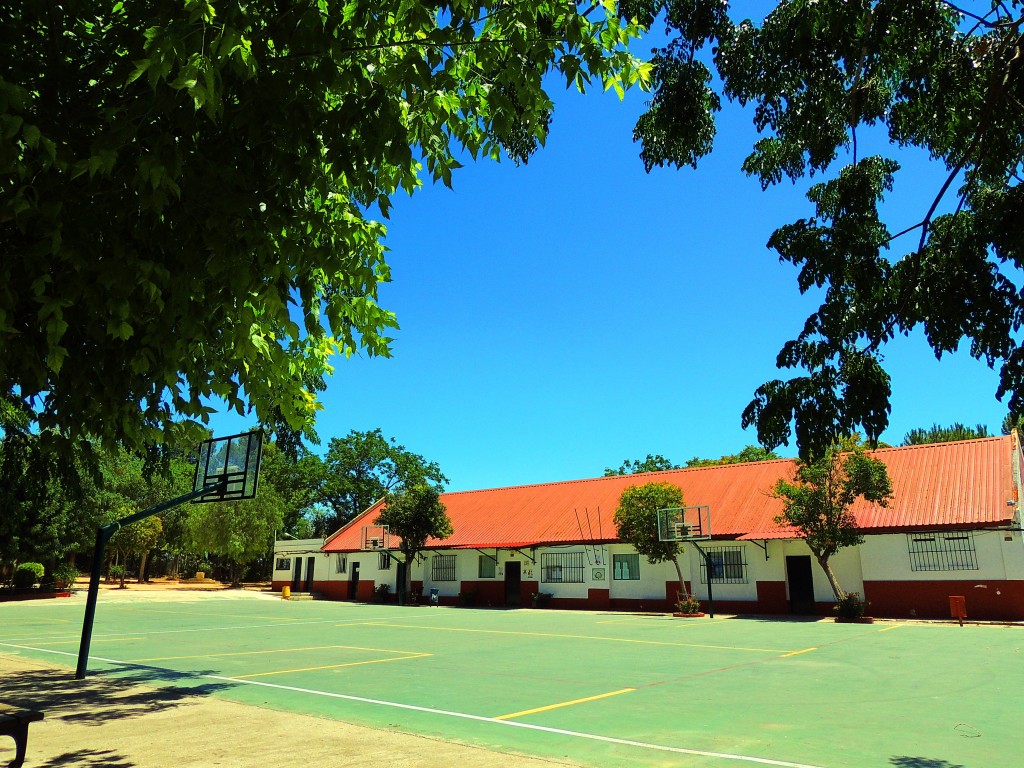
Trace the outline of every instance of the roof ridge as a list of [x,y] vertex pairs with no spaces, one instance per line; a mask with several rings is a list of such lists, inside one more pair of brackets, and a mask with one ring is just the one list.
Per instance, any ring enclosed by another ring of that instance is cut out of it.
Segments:
[[905,446],[891,446],[883,448],[878,448],[871,452],[902,450],[925,449],[951,445],[953,444],[976,443],[994,441],[1003,441],[1011,439],[1012,435],[989,435],[989,436],[937,442],[917,444]]

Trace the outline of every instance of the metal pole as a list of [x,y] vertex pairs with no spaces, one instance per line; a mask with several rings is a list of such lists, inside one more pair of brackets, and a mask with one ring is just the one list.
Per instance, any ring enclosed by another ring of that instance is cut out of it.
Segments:
[[710,558],[704,550],[693,540],[693,544],[698,550],[704,559],[706,568],[707,577],[709,618],[714,618],[714,607],[712,581],[713,581],[713,569]]
[[100,580],[105,547],[111,537],[122,527],[175,507],[228,485],[225,481],[197,490],[163,503],[154,506],[98,528],[96,537],[90,581],[76,671],[76,679],[84,679],[86,673]]

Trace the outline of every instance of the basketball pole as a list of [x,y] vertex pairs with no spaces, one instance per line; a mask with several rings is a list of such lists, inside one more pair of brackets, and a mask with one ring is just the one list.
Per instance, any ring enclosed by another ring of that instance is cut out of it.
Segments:
[[689,541],[695,547],[705,560],[707,576],[708,596],[709,618],[714,619],[714,607],[712,581],[713,581],[713,568],[709,557],[705,551],[693,540]]
[[98,528],[95,543],[92,567],[75,678],[79,680],[84,679],[86,673],[96,606],[105,548],[111,537],[122,527],[175,507],[204,495],[224,489],[228,484],[228,479],[219,482],[146,509]]

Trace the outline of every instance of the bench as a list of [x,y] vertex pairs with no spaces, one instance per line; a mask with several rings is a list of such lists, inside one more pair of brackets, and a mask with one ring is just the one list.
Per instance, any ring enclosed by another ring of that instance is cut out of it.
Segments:
[[23,765],[27,745],[28,729],[29,724],[43,719],[44,714],[38,711],[15,708],[0,705],[0,736],[10,736],[15,741],[16,753],[13,762],[9,763],[8,768],[19,768]]

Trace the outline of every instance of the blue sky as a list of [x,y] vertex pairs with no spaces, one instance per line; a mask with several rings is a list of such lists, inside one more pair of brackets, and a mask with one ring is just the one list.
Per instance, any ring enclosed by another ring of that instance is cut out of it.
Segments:
[[[765,245],[775,227],[813,213],[803,194],[814,179],[761,191],[759,183],[739,170],[754,138],[750,112],[728,104],[720,117],[714,154],[697,168],[644,170],[631,130],[648,96],[635,90],[621,103],[613,94],[564,92],[554,87],[556,108],[549,141],[525,166],[479,161],[455,173],[453,187],[427,186],[410,198],[396,198],[387,239],[394,280],[381,291],[381,304],[397,313],[400,324],[391,359],[338,359],[317,426],[325,448],[330,438],[378,427],[410,449],[438,462],[456,490],[594,477],[625,460],[659,452],[680,464],[693,456],[717,457],[756,442],[755,431],[740,429],[740,415],[758,385],[772,378],[790,376],[773,365],[781,344],[795,336],[818,301],[798,293],[795,268],[781,262]],[[898,444],[908,430],[937,423],[984,423],[996,434],[1007,409],[994,398],[998,375],[963,351],[937,362],[920,333],[888,345],[884,359],[893,387],[891,426],[882,438]],[[943,175],[921,155],[899,153],[905,168],[885,209],[892,232],[921,220]],[[243,418],[223,415],[211,423],[220,435],[249,425]],[[861,155],[888,150],[860,136]],[[781,447],[780,454],[795,455],[795,447]]]

